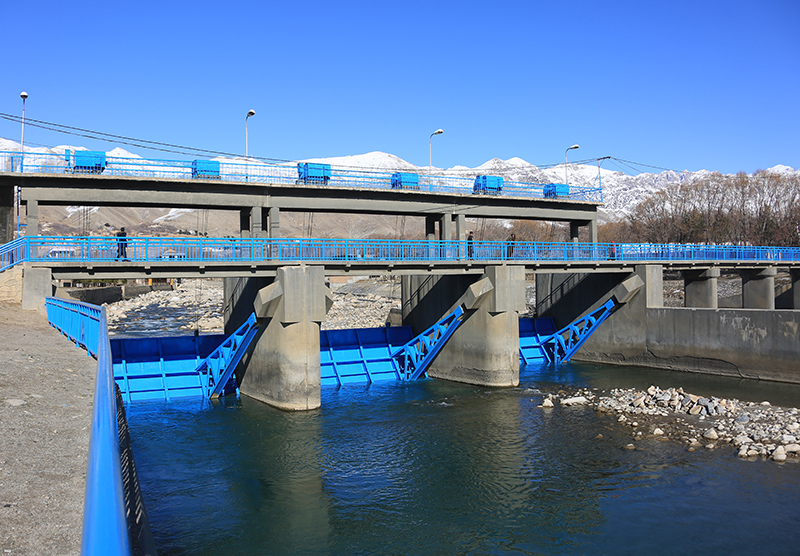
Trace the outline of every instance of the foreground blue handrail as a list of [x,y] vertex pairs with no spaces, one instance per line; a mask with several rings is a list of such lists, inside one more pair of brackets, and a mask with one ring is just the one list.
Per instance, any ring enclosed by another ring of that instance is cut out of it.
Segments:
[[[295,185],[302,183],[295,163],[266,163],[249,160],[245,162],[228,159],[217,159],[213,161],[213,170],[207,164],[212,161],[167,160],[109,156],[105,153],[80,151],[62,154],[50,153],[0,151],[0,172],[8,172],[32,174],[96,174],[101,176],[158,178],[172,180],[207,180],[284,185]],[[322,182],[325,187],[342,187],[358,189],[398,189],[392,179],[393,173],[332,167],[330,171],[330,177]],[[473,195],[476,171],[462,177],[443,175],[419,175],[413,191]],[[505,181],[503,189],[492,194],[508,197],[539,198],[550,197],[551,184]],[[602,202],[602,188],[593,186],[572,186],[561,197],[579,201]],[[102,162],[93,162],[87,167],[74,159],[79,152],[84,156],[102,157]],[[315,181],[309,186],[318,187],[321,182]],[[198,171],[198,163],[206,169]]]
[[132,555],[128,533],[120,451],[117,407],[105,308],[79,302],[47,297],[46,302],[48,319],[53,326],[97,358],[97,365],[85,493],[81,554],[85,556],[104,555]]
[[124,261],[131,262],[294,262],[364,262],[369,263],[431,261],[512,261],[521,263],[559,261],[640,263],[645,262],[720,261],[783,264],[800,261],[800,247],[669,244],[543,242],[466,241],[293,238],[187,238],[161,237],[125,238],[124,250],[116,237],[67,237],[29,236],[2,246],[3,265],[8,253],[14,253],[14,264],[21,262],[71,262],[80,263]]

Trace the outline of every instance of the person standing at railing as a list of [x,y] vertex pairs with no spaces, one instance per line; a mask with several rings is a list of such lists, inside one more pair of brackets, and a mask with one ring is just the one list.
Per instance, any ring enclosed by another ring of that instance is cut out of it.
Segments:
[[127,259],[127,234],[123,226],[116,235],[118,239],[117,240],[117,259]]
[[467,253],[469,259],[473,259],[474,253],[474,238],[473,231],[469,231],[466,241],[467,243]]
[[516,239],[515,233],[513,233],[506,239],[507,245],[507,257],[508,259],[512,258],[514,251],[514,243]]

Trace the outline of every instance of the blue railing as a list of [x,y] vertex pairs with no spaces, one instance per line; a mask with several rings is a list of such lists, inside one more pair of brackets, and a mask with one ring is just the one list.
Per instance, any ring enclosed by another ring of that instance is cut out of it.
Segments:
[[[105,176],[157,178],[171,180],[211,179],[220,181],[292,185],[299,183],[298,169],[296,163],[276,164],[250,161],[246,163],[227,160],[215,160],[214,170],[198,171],[198,162],[206,164],[210,161],[186,161],[113,157],[100,153],[103,165],[93,163],[91,167],[76,160],[76,153],[64,154],[25,152],[24,156],[18,152],[0,151],[0,172],[21,172],[35,174],[91,173]],[[331,168],[330,177],[324,181],[324,186],[375,189],[396,189],[392,184],[392,173],[348,170],[344,168]],[[459,177],[440,175],[419,175],[418,182],[412,190],[438,193],[473,194],[475,176]],[[495,194],[507,197],[540,198],[551,197],[546,191],[551,191],[550,184],[505,181],[502,190]],[[596,187],[572,186],[562,198],[581,201],[602,202],[602,188]]]
[[264,238],[127,238],[123,240],[111,237],[59,237],[31,236],[0,246],[3,270],[20,262],[68,262],[83,263],[119,261],[148,262],[255,262],[278,261],[331,262],[344,261],[382,263],[425,261],[464,261],[469,260],[489,262],[517,261],[521,264],[551,261],[601,262],[616,261],[630,263],[648,262],[659,263],[690,261],[781,263],[800,262],[800,248],[714,245],[582,243],[475,241],[377,240]]
[[48,318],[53,326],[97,358],[97,365],[84,506],[81,554],[85,556],[92,555],[128,555],[132,553],[128,535],[115,390],[105,308],[79,302],[47,297],[46,302]]

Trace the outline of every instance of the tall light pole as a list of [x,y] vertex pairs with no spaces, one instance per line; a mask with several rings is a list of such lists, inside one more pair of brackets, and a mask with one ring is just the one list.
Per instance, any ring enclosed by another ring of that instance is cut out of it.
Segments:
[[21,135],[20,150],[24,158],[24,134],[25,112],[25,106],[26,100],[28,96],[27,92],[24,91],[19,94],[22,100],[22,114],[21,131]]
[[[20,94],[22,101],[22,119],[21,123],[20,162],[20,171],[24,171],[24,134],[25,108],[26,100],[28,97],[28,93],[23,90]],[[15,196],[17,217],[16,222],[16,236],[19,237],[20,213],[20,192],[19,187],[16,187]]]
[[255,110],[251,109],[252,110],[249,110],[246,116],[246,126],[245,124],[246,130],[246,157],[247,159],[249,155],[248,148],[248,130],[247,121],[250,117],[255,115],[256,114]]
[[429,166],[432,170],[432,138],[434,135],[438,135],[443,133],[443,129],[439,128],[441,129],[438,129],[430,135],[429,142]]
[[578,149],[580,145],[576,144],[566,149],[565,154],[565,185],[569,186],[568,185],[567,163],[567,154],[569,150]]

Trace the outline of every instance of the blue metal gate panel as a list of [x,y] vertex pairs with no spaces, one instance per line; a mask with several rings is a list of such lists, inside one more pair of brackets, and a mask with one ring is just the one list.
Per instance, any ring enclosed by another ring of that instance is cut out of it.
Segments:
[[543,349],[542,344],[544,338],[551,336],[556,332],[554,320],[552,317],[539,318],[537,319],[520,317],[519,322],[520,352],[520,363],[523,365],[538,363],[547,363],[549,360]]
[[407,343],[412,338],[411,327],[328,330],[321,331],[320,342],[321,372],[321,386],[337,386],[347,384],[368,384],[375,381],[396,380],[400,378],[396,362],[391,355],[397,346]]
[[193,336],[139,338],[111,338],[112,362],[115,380],[126,402],[154,399],[170,400],[174,398],[203,395],[201,375],[195,371],[197,365],[225,340],[226,335],[215,335]]

